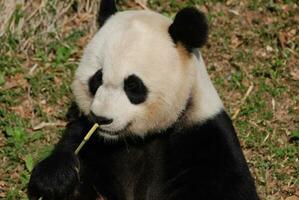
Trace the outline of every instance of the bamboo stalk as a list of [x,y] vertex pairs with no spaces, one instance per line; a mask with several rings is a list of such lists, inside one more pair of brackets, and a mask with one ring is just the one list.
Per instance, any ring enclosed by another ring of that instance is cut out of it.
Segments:
[[77,156],[79,152],[87,141],[89,140],[92,135],[99,126],[98,123],[95,123],[93,126],[86,135],[80,144],[75,151],[75,153]]

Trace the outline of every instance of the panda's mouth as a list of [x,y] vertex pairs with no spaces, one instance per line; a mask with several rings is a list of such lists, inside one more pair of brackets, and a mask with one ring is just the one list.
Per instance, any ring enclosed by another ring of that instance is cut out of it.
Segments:
[[119,131],[109,131],[101,128],[97,129],[101,132],[112,135],[117,135]]
[[99,135],[100,135],[106,138],[116,139],[120,136],[119,135],[117,132],[107,131],[102,129],[98,129],[98,131]]
[[132,123],[128,123],[125,127],[119,130],[113,131],[104,129],[100,127],[98,130],[98,131],[100,134],[101,135],[105,137],[112,138],[117,138],[117,137],[125,135],[128,131],[127,131],[129,127],[131,124]]

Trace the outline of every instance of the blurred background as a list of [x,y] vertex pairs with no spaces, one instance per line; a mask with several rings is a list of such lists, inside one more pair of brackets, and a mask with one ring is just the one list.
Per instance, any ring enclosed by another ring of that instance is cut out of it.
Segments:
[[[195,6],[207,14],[210,26],[209,43],[201,50],[213,81],[223,100],[227,110],[232,117],[246,157],[256,182],[261,199],[274,200],[299,200],[299,51],[299,8],[297,0],[209,0],[176,1],[156,0],[119,1],[119,9],[150,9],[172,18],[178,10],[186,6]],[[26,186],[32,169],[35,163],[49,154],[62,133],[65,125],[65,114],[73,97],[70,88],[70,84],[84,47],[97,30],[95,19],[99,1],[91,0],[0,0],[0,199],[26,199]]]

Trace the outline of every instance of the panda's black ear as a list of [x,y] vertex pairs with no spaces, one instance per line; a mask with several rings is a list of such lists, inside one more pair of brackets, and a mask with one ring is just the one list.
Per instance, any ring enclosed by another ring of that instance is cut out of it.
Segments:
[[109,17],[117,12],[116,4],[115,0],[101,0],[100,7],[98,15],[98,17],[97,21],[100,27],[104,25],[105,22]]
[[172,38],[175,43],[180,42],[186,47],[188,51],[192,51],[192,49],[201,47],[206,43],[208,36],[208,25],[207,20],[204,14],[196,9],[191,7],[190,7],[182,9],[178,12],[175,18],[173,23],[170,26],[168,31]]

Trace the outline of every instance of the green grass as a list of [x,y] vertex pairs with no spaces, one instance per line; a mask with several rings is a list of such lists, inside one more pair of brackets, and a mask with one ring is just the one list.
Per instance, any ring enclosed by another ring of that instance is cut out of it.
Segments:
[[[233,116],[239,108],[239,113],[234,121],[244,152],[256,182],[261,199],[278,200],[293,196],[299,189],[299,90],[298,69],[299,63],[298,29],[298,19],[299,7],[295,0],[273,1],[256,0],[252,1],[237,1],[207,0],[179,1],[149,0],[146,6],[172,18],[178,10],[186,6],[195,5],[206,12],[211,29],[208,45],[201,50],[214,83],[222,98],[228,112]],[[0,199],[26,199],[26,188],[32,168],[36,162],[49,154],[63,131],[63,126],[46,126],[36,131],[36,126],[43,122],[60,124],[65,121],[65,114],[72,97],[70,85],[74,72],[78,64],[84,46],[96,29],[93,22],[97,6],[95,1],[88,6],[85,1],[65,1],[51,0],[42,5],[30,3],[16,5],[11,11],[4,31],[0,38],[0,181]],[[140,8],[135,2],[122,0],[119,7],[123,10]],[[0,21],[6,9],[0,1]],[[254,90],[242,101],[251,84]],[[89,17],[87,21],[82,18],[84,14]],[[292,74],[297,73],[297,78]]]

